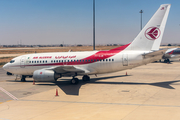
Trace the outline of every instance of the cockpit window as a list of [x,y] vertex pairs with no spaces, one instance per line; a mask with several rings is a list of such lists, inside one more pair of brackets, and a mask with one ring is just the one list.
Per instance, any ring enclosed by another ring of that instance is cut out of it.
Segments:
[[14,63],[15,61],[16,60],[11,60],[10,63]]

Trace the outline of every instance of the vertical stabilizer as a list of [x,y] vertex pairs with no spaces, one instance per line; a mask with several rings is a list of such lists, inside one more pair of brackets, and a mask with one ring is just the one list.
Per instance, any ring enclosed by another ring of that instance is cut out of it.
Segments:
[[133,41],[125,50],[148,50],[146,51],[153,50],[159,50],[159,47],[161,42],[165,27],[166,23],[170,8],[171,5],[169,4],[162,4],[156,12],[145,26]]

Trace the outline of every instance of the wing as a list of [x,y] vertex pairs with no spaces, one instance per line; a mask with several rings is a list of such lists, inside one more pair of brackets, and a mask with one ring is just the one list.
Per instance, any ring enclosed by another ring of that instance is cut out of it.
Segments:
[[86,69],[82,67],[74,66],[55,66],[57,67],[46,68],[52,70],[53,70],[57,73],[61,73],[62,76],[70,77],[71,76],[78,75],[91,74],[92,73],[92,69],[91,71]]

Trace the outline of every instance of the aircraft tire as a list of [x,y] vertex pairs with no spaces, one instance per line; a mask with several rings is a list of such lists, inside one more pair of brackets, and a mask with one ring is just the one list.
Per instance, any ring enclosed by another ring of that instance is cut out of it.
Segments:
[[26,76],[22,75],[21,80],[21,82],[25,82],[26,80],[26,78],[25,80]]
[[82,78],[83,81],[90,81],[90,77],[88,75],[84,75]]
[[71,80],[71,84],[78,84],[79,83],[79,79],[78,78],[74,78],[72,79]]

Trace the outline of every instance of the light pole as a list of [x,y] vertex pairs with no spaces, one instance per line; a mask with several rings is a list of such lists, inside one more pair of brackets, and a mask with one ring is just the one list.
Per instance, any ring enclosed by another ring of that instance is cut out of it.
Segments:
[[143,10],[140,10],[139,14],[140,12],[141,14],[141,24],[140,22],[141,26],[141,31],[142,29],[142,16]]
[[95,50],[95,0],[93,0],[93,50]]

